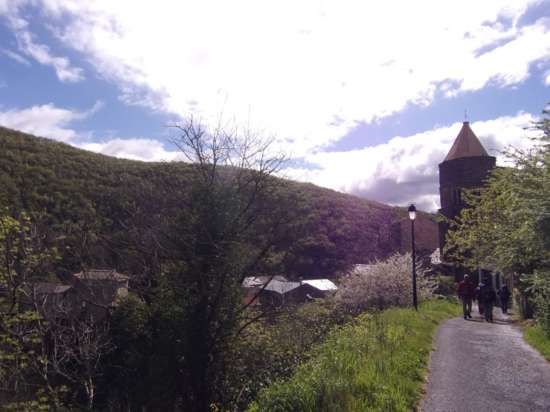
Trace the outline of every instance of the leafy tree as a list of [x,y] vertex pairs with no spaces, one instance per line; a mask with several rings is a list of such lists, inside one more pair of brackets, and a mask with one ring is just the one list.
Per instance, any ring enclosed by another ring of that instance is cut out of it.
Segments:
[[[532,148],[525,150],[511,149],[506,153],[513,167],[498,168],[493,172],[484,188],[467,196],[468,207],[463,210],[452,226],[448,236],[448,246],[450,255],[463,264],[472,268],[483,267],[510,273],[523,274],[522,291],[546,297],[547,291],[545,284],[548,278],[545,274],[550,268],[550,112],[544,110],[542,119],[533,126],[540,133],[535,139]],[[545,298],[536,298],[538,312],[544,311],[542,302]]]
[[60,398],[65,388],[52,379],[52,369],[47,356],[48,349],[42,333],[46,323],[33,304],[33,290],[30,282],[46,278],[56,257],[55,250],[45,249],[33,225],[25,214],[21,214],[17,220],[4,212],[0,217],[0,399],[8,410],[30,410],[56,408],[60,405]]

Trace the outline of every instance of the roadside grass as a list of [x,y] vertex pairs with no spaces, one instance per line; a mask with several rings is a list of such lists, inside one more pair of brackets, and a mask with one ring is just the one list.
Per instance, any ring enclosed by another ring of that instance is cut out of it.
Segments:
[[546,359],[550,361],[550,340],[544,333],[541,327],[537,325],[529,325],[524,327],[523,332],[524,339],[532,346],[540,352]]
[[272,385],[261,391],[256,401],[250,405],[248,412],[267,411],[273,412],[300,411],[306,412],[369,411],[409,411],[414,409],[421,395],[434,332],[442,320],[459,315],[459,306],[446,300],[439,300],[422,303],[417,314],[413,309],[394,308],[375,314],[363,314],[354,321],[331,332],[323,344],[314,349],[316,353],[313,358],[298,368],[289,380]]

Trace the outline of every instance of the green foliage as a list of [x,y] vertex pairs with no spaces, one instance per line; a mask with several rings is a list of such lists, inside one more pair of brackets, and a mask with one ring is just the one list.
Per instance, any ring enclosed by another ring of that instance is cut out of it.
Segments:
[[543,328],[549,328],[547,303],[548,293],[548,278],[545,274],[550,270],[550,120],[548,111],[544,111],[542,119],[533,126],[540,134],[534,140],[532,149],[526,150],[510,149],[507,154],[514,167],[498,168],[493,172],[484,189],[469,193],[466,200],[468,205],[455,222],[451,222],[451,229],[448,235],[448,253],[461,263],[473,269],[480,267],[493,268],[502,272],[522,274],[522,282],[518,285],[521,293],[535,295],[536,314]]
[[550,338],[550,271],[535,270],[535,272],[531,275],[527,275],[523,277],[523,281],[526,286],[526,292],[531,294],[533,302],[535,305],[535,316],[540,327],[545,334],[547,338]]
[[271,386],[262,391],[256,402],[250,406],[249,411],[268,411],[272,412],[293,411],[408,411],[413,409],[420,396],[433,334],[439,321],[458,314],[458,306],[444,301],[433,301],[422,304],[418,313],[410,309],[391,309],[376,315],[363,314],[353,323],[332,331],[325,342],[313,349],[311,359],[299,368],[291,379]]
[[60,406],[60,400],[66,391],[66,386],[49,380],[49,360],[44,354],[44,338],[41,325],[46,324],[34,307],[28,305],[29,299],[29,282],[46,278],[51,265],[57,258],[55,249],[44,248],[35,228],[25,213],[20,213],[18,219],[11,217],[2,209],[0,216],[0,401],[4,409],[25,411],[54,409]]
[[542,327],[536,325],[534,326],[529,326],[525,327],[523,333],[525,340],[542,354],[546,359],[550,361],[550,338],[545,332]]
[[437,286],[434,292],[435,294],[450,297],[456,296],[456,289],[457,285],[453,276],[439,275],[437,278]]
[[256,396],[258,391],[282,378],[289,378],[297,366],[307,360],[313,354],[310,350],[312,346],[318,345],[332,328],[352,318],[335,310],[334,302],[330,299],[320,299],[295,307],[287,307],[265,319],[251,325],[233,342],[231,356],[228,365],[231,371],[225,383],[228,400],[226,404],[232,405],[232,409],[243,410]]

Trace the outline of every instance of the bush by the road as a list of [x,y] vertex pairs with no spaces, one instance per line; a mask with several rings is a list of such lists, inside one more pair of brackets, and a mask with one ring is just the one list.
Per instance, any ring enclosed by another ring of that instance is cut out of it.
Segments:
[[540,325],[533,325],[527,326],[524,330],[524,337],[527,342],[541,353],[544,357],[550,361],[550,339],[544,331]]
[[278,412],[289,411],[394,411],[408,411],[413,409],[419,398],[434,331],[441,320],[458,314],[458,306],[447,301],[430,301],[421,305],[418,313],[411,309],[390,309],[377,314],[363,314],[352,323],[341,327],[331,332],[325,342],[314,350],[315,356],[297,369],[295,374],[288,380],[271,386],[261,391],[257,400],[249,408],[249,412],[266,411]]

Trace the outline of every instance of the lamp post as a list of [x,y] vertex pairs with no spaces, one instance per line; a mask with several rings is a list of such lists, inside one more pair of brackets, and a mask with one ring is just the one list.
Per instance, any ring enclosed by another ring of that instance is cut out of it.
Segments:
[[411,221],[411,240],[412,262],[412,283],[413,301],[413,305],[416,311],[418,309],[416,279],[415,251],[414,223],[416,216],[416,207],[412,203],[408,209],[409,217]]

